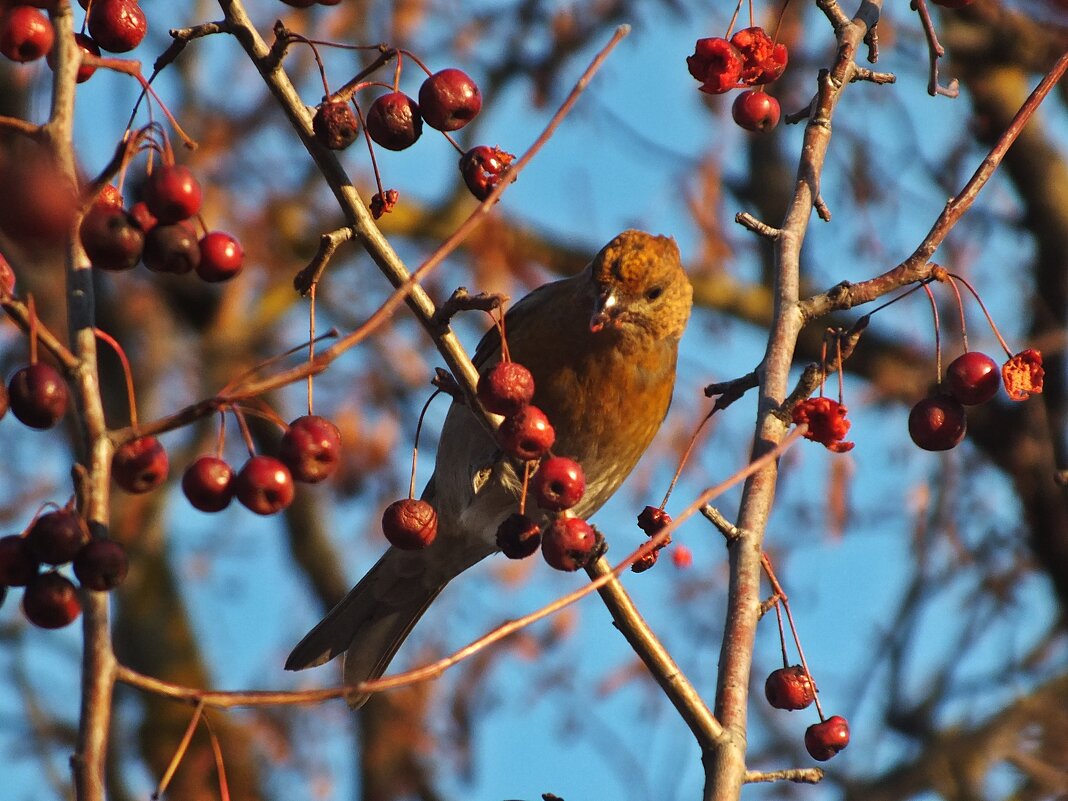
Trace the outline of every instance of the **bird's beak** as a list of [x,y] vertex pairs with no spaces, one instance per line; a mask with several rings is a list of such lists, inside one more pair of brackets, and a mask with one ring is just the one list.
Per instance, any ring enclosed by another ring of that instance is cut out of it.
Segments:
[[595,302],[594,309],[590,322],[590,331],[594,333],[599,332],[607,326],[611,326],[615,322],[618,312],[618,300],[614,291],[607,287],[601,289]]

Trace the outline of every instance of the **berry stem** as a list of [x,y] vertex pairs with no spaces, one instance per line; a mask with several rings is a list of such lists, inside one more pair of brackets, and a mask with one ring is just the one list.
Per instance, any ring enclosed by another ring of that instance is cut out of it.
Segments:
[[203,714],[203,722],[208,733],[212,749],[219,783],[220,801],[230,801],[230,796],[225,771],[225,764],[223,755],[218,738],[211,725],[207,713]]
[[219,414],[220,420],[216,439],[215,456],[221,459],[224,451],[225,441],[226,417],[224,409],[220,409]]
[[838,402],[840,406],[843,405],[844,391],[844,374],[843,359],[841,343],[841,330],[835,333],[836,360],[838,366],[837,370],[838,384]]
[[366,122],[361,109],[355,101],[353,103],[368,150],[379,195],[384,197],[384,188],[382,184],[380,173],[374,151],[373,143],[367,130]]
[[776,594],[774,597],[777,625],[779,634],[782,657],[784,667],[789,667],[789,663],[783,618],[780,601],[780,597]]
[[937,382],[940,386],[942,380],[941,355],[941,344],[939,315],[936,301],[930,287],[925,283],[923,288],[929,299],[932,311],[935,336],[936,358],[936,366]]
[[123,369],[128,400],[130,424],[136,431],[138,421],[135,393],[131,367],[123,348],[111,335],[98,328],[93,328],[96,338],[108,344],[118,357]]
[[533,471],[533,461],[526,461],[524,464],[524,472],[522,488],[522,492],[519,504],[519,514],[525,514],[525,508],[526,504],[529,480]]
[[[313,283],[309,289],[310,304],[309,311],[309,329],[308,356],[309,362],[314,362],[315,353],[316,309],[316,295],[317,283]],[[307,377],[307,403],[308,415],[313,415],[313,404],[314,376],[310,372]]]
[[243,412],[239,406],[235,405],[231,407],[236,418],[244,441],[251,458],[256,455],[253,439]]
[[204,711],[204,701],[200,700],[197,704],[191,719],[176,750],[155,791],[152,798],[162,798],[179,765],[187,752],[192,739]]
[[429,76],[433,74],[431,70],[413,53],[410,51],[401,49],[400,53],[409,57]]
[[[218,395],[222,396],[258,372],[287,357],[307,348],[308,342],[303,342],[280,354],[269,358],[245,371],[230,381],[219,391]],[[336,328],[332,328],[325,333],[316,338],[316,342],[337,337],[339,333]]]
[[29,314],[29,336],[30,364],[33,365],[37,363],[38,359],[37,337],[38,320],[36,310],[34,296],[30,293],[27,297],[27,306]]
[[442,134],[449,142],[455,149],[456,151],[462,155],[466,152],[455,140],[448,132],[441,131]]
[[957,274],[947,273],[947,276],[963,283],[978,303],[999,343],[1008,357],[1012,357],[1013,353],[1002,336],[992,317],[977,291],[966,279]]
[[730,39],[736,21],[742,7],[743,0],[738,0],[737,4],[729,24],[724,38]]
[[955,280],[946,272],[948,282],[955,296],[958,306],[960,326],[963,348],[964,353],[969,351],[965,314],[961,294]]
[[431,403],[442,390],[436,389],[426,401],[419,415],[414,439],[408,498],[412,499],[414,495],[418,449],[418,445],[422,427],[425,416]]
[[298,33],[286,30],[286,39],[290,42],[299,42],[308,45],[311,50],[320,74],[324,90],[324,97],[330,97],[331,93],[329,87],[324,66],[315,41],[309,39]]
[[717,410],[714,406],[713,409],[706,414],[696,428],[689,441],[680,459],[679,464],[675,472],[659,508],[663,511],[696,444],[699,435],[703,428]]

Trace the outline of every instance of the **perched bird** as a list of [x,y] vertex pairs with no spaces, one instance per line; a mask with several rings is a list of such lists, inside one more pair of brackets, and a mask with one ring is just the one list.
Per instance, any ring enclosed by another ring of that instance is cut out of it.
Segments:
[[[584,519],[600,508],[626,478],[654,437],[669,408],[675,378],[678,344],[691,310],[692,288],[681,266],[678,248],[672,239],[629,229],[611,240],[580,274],[539,287],[517,302],[506,315],[504,328],[511,359],[529,368],[536,384],[533,403],[546,413],[557,434],[553,453],[579,461],[588,482],[584,497],[572,511]],[[427,549],[414,551],[390,548],[349,594],[294,648],[285,665],[292,671],[317,666],[345,652],[345,684],[380,677],[408,633],[448,581],[496,550],[496,531],[503,520],[518,510],[522,470],[500,448],[466,403],[453,402],[443,426],[433,475],[421,496],[438,511],[438,535]],[[486,333],[475,353],[475,363],[483,374],[502,358],[497,328]],[[350,705],[360,706],[367,695],[349,697]],[[526,514],[538,514],[530,503]]]

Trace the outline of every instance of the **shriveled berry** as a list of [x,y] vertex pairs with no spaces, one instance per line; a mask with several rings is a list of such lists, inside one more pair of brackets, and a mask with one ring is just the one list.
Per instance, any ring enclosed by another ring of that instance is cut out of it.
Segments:
[[818,761],[827,761],[849,745],[850,734],[848,723],[845,718],[836,715],[808,727],[804,738],[806,749],[812,758]]
[[199,261],[195,268],[197,274],[202,280],[212,283],[222,282],[231,279],[242,270],[244,255],[242,247],[236,238],[225,232],[214,231],[207,234],[198,241]]
[[119,271],[132,269],[141,261],[146,236],[135,219],[120,208],[98,202],[93,204],[83,218],[79,231],[81,243],[94,267],[110,271]]
[[69,579],[55,572],[38,574],[28,583],[23,595],[22,604],[23,613],[32,624],[44,629],[58,629],[70,624],[81,614],[81,605],[75,586]]
[[372,104],[366,116],[367,133],[375,143],[390,150],[399,151],[408,148],[418,140],[422,132],[422,119],[419,107],[413,99],[400,92],[393,92],[378,97]]
[[963,354],[952,361],[947,368],[946,382],[949,393],[963,405],[976,405],[986,402],[996,395],[1001,384],[1000,365],[987,355],[973,350]]
[[603,540],[600,534],[583,519],[572,517],[557,517],[545,530],[542,537],[542,554],[548,564],[555,569],[571,572],[583,567],[600,552]]
[[279,460],[269,456],[259,455],[250,458],[240,470],[234,482],[235,495],[241,504],[257,514],[264,515],[273,514],[287,508],[292,502],[295,491],[292,477],[287,467]]
[[[659,533],[661,530],[672,522],[672,517],[661,508],[647,505],[637,517],[638,526],[647,536],[652,537]],[[669,538],[666,542],[670,542]]]
[[773,670],[768,676],[765,683],[765,694],[770,705],[778,709],[791,710],[799,710],[808,707],[813,701],[815,697],[815,688],[809,676],[800,664]]
[[234,473],[229,464],[221,458],[210,456],[201,456],[184,471],[181,483],[183,493],[194,508],[204,512],[217,512],[226,508],[231,502],[234,492]]
[[147,31],[147,21],[144,13],[135,0],[93,0],[87,18],[88,32],[102,49],[114,53],[125,53],[137,47],[144,38]]
[[584,473],[579,463],[566,457],[552,456],[542,461],[532,479],[531,485],[538,507],[553,511],[562,511],[570,508],[580,501],[585,491],[586,483]]
[[533,377],[529,370],[521,364],[511,361],[502,361],[480,376],[477,386],[476,393],[479,401],[488,412],[503,415],[512,415],[531,403],[535,390]]
[[555,440],[555,432],[544,412],[532,405],[528,405],[513,415],[505,417],[498,431],[498,441],[505,452],[514,457],[524,460],[531,460],[539,458],[549,451]]
[[31,556],[38,561],[53,565],[69,563],[89,540],[90,534],[85,522],[74,509],[61,509],[40,515],[29,528],[25,538]]
[[63,378],[57,370],[47,363],[39,362],[21,368],[13,374],[8,384],[8,394],[11,411],[23,424],[36,429],[47,429],[53,427],[66,413],[69,395],[67,386]]
[[156,437],[144,436],[124,443],[116,449],[112,459],[112,476],[119,487],[128,492],[136,494],[146,493],[160,486],[166,479],[169,468],[169,460],[165,449]]
[[30,551],[25,537],[15,534],[0,537],[0,585],[7,586],[25,586],[38,572],[39,562]]
[[402,550],[416,550],[428,547],[437,536],[437,514],[432,505],[420,499],[406,498],[391,503],[383,513],[382,522],[384,535],[391,545]]
[[305,415],[291,422],[282,438],[279,449],[279,458],[290,470],[295,480],[307,483],[316,483],[324,480],[335,472],[340,463],[341,455],[341,434],[337,426],[329,419],[316,415]]
[[161,224],[170,224],[191,218],[199,211],[202,203],[202,191],[199,183],[189,168],[183,165],[164,165],[153,172],[146,183],[144,200],[149,210]]
[[125,550],[117,541],[106,539],[94,538],[79,551],[73,562],[73,570],[81,586],[96,591],[109,591],[120,585],[124,581],[128,571],[128,558]]
[[506,557],[513,559],[520,559],[528,557],[539,549],[541,541],[541,528],[535,521],[525,515],[514,513],[501,523],[496,532],[496,543]]
[[966,432],[966,417],[964,408],[960,402],[948,396],[938,395],[922,399],[911,410],[908,421],[909,434],[916,445],[923,449],[931,451],[942,451],[951,449],[961,442]]
[[143,258],[146,267],[154,272],[176,274],[186,274],[197,268],[200,262],[200,247],[195,229],[186,221],[173,224],[157,224],[146,234]]
[[0,53],[15,62],[28,62],[36,60],[44,56],[51,50],[54,43],[54,30],[47,16],[36,9],[26,5],[15,5],[4,12],[0,18]]
[[743,58],[743,65],[739,78],[740,83],[749,86],[754,86],[771,82],[781,76],[787,62],[787,53],[785,45],[776,42],[759,26],[739,30],[732,37],[731,42],[737,49]]
[[315,137],[324,146],[332,150],[343,150],[354,142],[359,132],[359,122],[350,104],[343,101],[328,101],[321,102],[314,115],[312,124]]
[[721,94],[737,86],[744,62],[741,54],[732,43],[721,37],[701,38],[696,41],[694,54],[686,58],[687,66],[691,75],[701,83],[700,91],[711,94]]
[[482,145],[471,148],[460,157],[459,168],[466,185],[473,196],[479,200],[485,200],[496,187],[514,159],[514,155],[495,146],[491,147]]
[[477,116],[481,108],[482,102],[480,91],[474,81],[463,71],[453,68],[448,68],[429,76],[420,87],[418,98],[420,112],[427,125],[442,131],[452,131],[462,128]]
[[750,131],[763,133],[774,129],[778,124],[780,117],[780,105],[777,99],[760,89],[753,89],[740,92],[732,105],[732,117],[739,126]]

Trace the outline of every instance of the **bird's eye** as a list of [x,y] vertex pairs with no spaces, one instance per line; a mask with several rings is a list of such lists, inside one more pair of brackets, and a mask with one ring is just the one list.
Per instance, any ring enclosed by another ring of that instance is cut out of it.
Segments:
[[660,297],[663,293],[663,287],[659,286],[654,286],[646,290],[644,297],[648,301],[654,301]]

